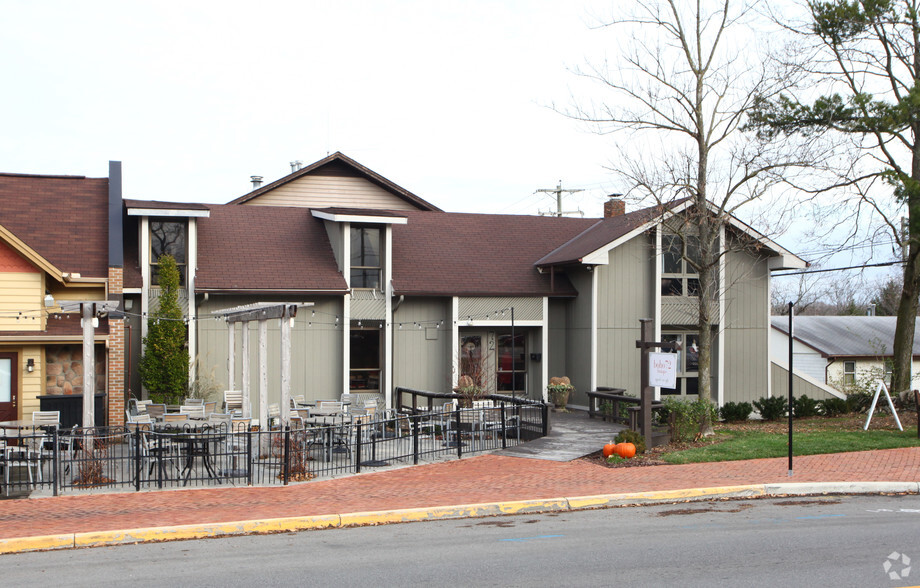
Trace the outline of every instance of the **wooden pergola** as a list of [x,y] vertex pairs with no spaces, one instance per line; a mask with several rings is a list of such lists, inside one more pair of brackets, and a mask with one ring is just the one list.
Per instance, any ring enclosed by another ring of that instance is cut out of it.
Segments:
[[215,311],[210,314],[227,321],[229,351],[228,355],[229,389],[235,390],[236,351],[235,346],[235,327],[237,323],[242,323],[242,394],[243,414],[244,418],[251,418],[249,331],[249,321],[259,321],[259,423],[262,430],[267,430],[268,395],[267,348],[267,320],[280,319],[281,351],[281,387],[280,416],[283,426],[290,424],[291,342],[291,328],[298,309],[302,307],[311,307],[314,303],[296,302],[259,302]]

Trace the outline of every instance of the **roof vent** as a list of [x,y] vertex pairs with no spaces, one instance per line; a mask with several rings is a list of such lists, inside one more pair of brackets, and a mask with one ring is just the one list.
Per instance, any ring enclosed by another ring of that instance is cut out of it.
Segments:
[[263,176],[255,175],[251,175],[251,179],[253,190],[260,188],[262,184],[263,178]]
[[297,171],[301,169],[303,165],[303,161],[300,160],[290,161],[291,171],[292,173]]

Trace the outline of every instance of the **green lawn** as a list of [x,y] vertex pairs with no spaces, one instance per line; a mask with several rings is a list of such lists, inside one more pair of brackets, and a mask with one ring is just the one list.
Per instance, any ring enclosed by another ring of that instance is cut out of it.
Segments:
[[[664,453],[659,459],[675,464],[724,461],[777,457],[784,457],[788,455],[788,433],[772,433],[752,431],[722,431],[717,433],[714,442],[706,446]],[[920,446],[920,441],[917,437],[917,429],[906,429],[905,431],[873,430],[822,431],[794,433],[793,442],[794,455],[807,455]]]

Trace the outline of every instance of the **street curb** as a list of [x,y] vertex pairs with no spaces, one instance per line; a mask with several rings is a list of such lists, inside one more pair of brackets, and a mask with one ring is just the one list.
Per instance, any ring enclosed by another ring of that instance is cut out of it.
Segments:
[[783,495],[920,493],[920,482],[832,482],[828,483],[776,483],[613,494],[445,506],[441,507],[402,509],[215,523],[66,534],[0,539],[0,554],[88,547],[248,535],[411,522],[485,517],[502,515],[574,511],[615,507],[732,498],[750,498]]

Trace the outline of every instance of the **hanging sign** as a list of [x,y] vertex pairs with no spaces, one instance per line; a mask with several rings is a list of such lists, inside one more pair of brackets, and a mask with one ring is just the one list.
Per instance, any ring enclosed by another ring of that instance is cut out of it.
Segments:
[[677,365],[680,354],[672,353],[649,352],[649,385],[655,387],[672,388],[676,388]]

